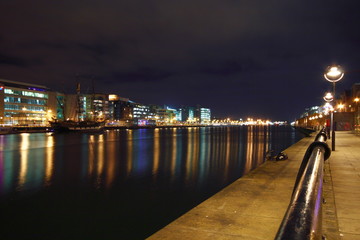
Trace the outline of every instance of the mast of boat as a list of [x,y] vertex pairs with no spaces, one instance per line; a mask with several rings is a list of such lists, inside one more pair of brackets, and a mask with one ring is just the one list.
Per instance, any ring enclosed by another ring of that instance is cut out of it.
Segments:
[[81,105],[80,92],[80,83],[77,83],[77,89],[76,87],[77,97],[77,121],[80,122],[81,109]]

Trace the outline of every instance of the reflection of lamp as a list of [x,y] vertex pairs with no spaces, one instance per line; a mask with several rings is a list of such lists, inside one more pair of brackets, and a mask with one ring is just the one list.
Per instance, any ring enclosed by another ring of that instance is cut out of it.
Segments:
[[[339,81],[343,78],[344,74],[344,72],[341,67],[337,65],[333,65],[326,68],[324,75],[324,78],[328,81],[332,83],[333,83],[333,98],[336,98],[335,85],[335,83]],[[332,112],[331,118],[332,120],[331,127],[332,137],[331,135],[332,141],[332,151],[335,151],[335,138],[334,121],[333,110]]]

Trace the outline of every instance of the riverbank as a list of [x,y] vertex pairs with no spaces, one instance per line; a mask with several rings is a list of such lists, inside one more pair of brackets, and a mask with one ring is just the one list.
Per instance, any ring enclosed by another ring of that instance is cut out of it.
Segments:
[[274,239],[288,206],[299,167],[307,148],[313,140],[313,136],[301,140],[285,150],[289,158],[284,161],[267,161],[262,165],[236,181],[182,216],[148,238],[149,240],[162,239],[255,239]]
[[[198,124],[200,125],[171,125],[149,126],[105,126],[104,130],[113,130],[130,129],[134,130],[135,129],[156,129],[177,128],[183,128],[204,127],[245,127],[249,125],[202,125]],[[1,127],[0,131],[0,135],[7,134],[28,133],[36,133],[51,132],[54,130],[50,127],[46,126],[12,126],[14,127],[8,126],[10,127]]]

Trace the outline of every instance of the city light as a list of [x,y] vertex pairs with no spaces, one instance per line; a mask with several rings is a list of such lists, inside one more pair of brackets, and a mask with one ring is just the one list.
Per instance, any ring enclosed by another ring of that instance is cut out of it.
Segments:
[[344,108],[344,104],[338,104],[337,108],[340,110],[342,110]]
[[214,126],[226,126],[230,125],[245,126],[256,126],[275,125],[285,125],[289,124],[285,121],[271,121],[267,119],[255,119],[250,117],[245,121],[244,121],[241,119],[237,120],[233,120],[229,118],[221,119],[215,119],[211,121],[211,125]]

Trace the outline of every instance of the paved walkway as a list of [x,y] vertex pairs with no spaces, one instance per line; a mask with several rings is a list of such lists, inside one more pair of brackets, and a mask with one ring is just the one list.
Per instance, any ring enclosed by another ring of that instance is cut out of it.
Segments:
[[[212,197],[202,203],[150,237],[148,239],[195,239],[199,240],[206,239],[243,239],[254,240],[274,239],[289,203],[297,173],[305,152],[307,148],[315,138],[311,137],[303,139],[286,150],[289,159],[285,161],[269,161],[245,176],[239,179]],[[324,223],[323,228],[328,239],[360,239],[360,166],[356,165],[360,163],[360,137],[355,136],[348,132],[337,132],[336,150],[325,164],[325,174],[324,195],[326,199],[323,210]]]
[[335,200],[336,211],[340,234],[341,239],[346,240],[360,240],[360,138],[349,132],[336,132],[336,151],[334,151],[329,159],[329,163]]

